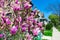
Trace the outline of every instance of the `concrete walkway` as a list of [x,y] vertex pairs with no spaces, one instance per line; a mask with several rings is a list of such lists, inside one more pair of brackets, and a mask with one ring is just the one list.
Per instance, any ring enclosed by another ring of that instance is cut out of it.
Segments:
[[54,26],[53,28],[53,32],[52,37],[48,36],[45,36],[43,35],[42,39],[53,40],[60,40],[60,33]]
[[60,40],[60,33],[54,26],[53,28],[53,33],[52,40]]
[[52,37],[48,36],[43,36],[42,39],[52,40]]

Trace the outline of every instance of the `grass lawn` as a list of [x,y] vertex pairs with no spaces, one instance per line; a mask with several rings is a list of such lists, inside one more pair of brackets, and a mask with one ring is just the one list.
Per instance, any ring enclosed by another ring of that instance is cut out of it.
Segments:
[[52,36],[52,32],[54,31],[51,30],[44,30],[44,35],[47,36]]

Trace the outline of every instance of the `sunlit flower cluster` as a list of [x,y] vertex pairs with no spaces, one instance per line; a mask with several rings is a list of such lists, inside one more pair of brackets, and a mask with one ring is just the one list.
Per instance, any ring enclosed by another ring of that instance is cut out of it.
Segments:
[[[27,38],[26,40],[32,40],[33,37],[39,35],[37,34],[41,31],[39,30],[43,30],[42,25],[42,23],[35,20],[35,16],[36,17],[38,13],[37,10],[33,9],[35,10],[30,9],[32,8],[32,5],[30,4],[30,0],[29,1],[27,0],[24,1],[20,0],[21,1],[15,0],[16,1],[12,0],[10,3],[10,5],[8,5],[9,3],[9,1],[7,5],[3,3],[7,2],[5,1],[7,0],[1,0],[0,3],[0,8],[3,10],[0,10],[1,11],[0,14],[1,15],[0,18],[0,31],[2,31],[2,33],[0,33],[0,38],[3,38],[4,33],[6,36],[5,35],[6,40],[8,39],[6,33],[7,35],[7,32],[9,32],[8,35],[9,33],[10,37],[16,35],[20,34],[18,35],[20,35],[24,34],[24,38],[22,39]],[[2,3],[1,4],[1,2],[2,2]],[[5,6],[6,6],[6,7],[5,8]],[[18,36],[18,37],[19,37],[20,36]]]

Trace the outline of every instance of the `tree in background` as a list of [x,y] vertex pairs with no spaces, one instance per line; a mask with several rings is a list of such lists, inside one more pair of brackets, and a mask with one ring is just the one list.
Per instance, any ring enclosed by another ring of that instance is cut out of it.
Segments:
[[58,20],[60,25],[60,4],[58,1],[57,3],[51,4],[47,7],[47,10],[52,11],[55,16],[56,14],[59,18]]
[[59,19],[60,18],[56,15],[52,14],[49,16],[49,18],[53,24],[58,30],[59,32],[60,30]]
[[53,26],[52,22],[49,22],[46,26],[46,30],[51,30]]
[[59,19],[57,15],[51,14],[49,17],[49,18],[55,27],[56,26],[57,26],[59,22],[58,19]]

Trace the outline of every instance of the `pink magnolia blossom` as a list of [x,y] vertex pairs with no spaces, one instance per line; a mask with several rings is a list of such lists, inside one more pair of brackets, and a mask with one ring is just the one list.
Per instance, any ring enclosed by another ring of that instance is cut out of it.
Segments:
[[18,30],[16,26],[14,26],[10,29],[10,33],[14,35],[15,34],[16,34]]
[[13,10],[20,10],[20,5],[17,6],[16,4],[13,8]]
[[41,26],[40,30],[44,30],[43,26],[42,28]]
[[27,27],[29,27],[29,24],[28,24],[24,22],[21,26],[23,32],[26,31]]
[[0,34],[0,38],[4,37],[3,36],[3,34]]
[[18,4],[18,0],[15,0],[15,3]]
[[0,0],[0,7],[3,7],[4,5],[4,0]]
[[27,40],[32,40],[32,38],[30,34],[28,33],[26,34]]
[[22,26],[21,24],[22,28],[21,26],[23,32],[25,32],[27,27],[27,24],[25,22]]
[[6,23],[7,25],[11,24],[11,23],[10,19],[6,18]]
[[38,25],[38,27],[42,27],[42,22],[40,22],[36,25]]
[[2,16],[2,23],[6,22],[7,25],[10,25],[11,23],[10,19],[5,17],[6,16]]
[[34,9],[33,12],[36,13],[37,11],[37,9]]
[[31,15],[34,16],[34,13],[32,11]]
[[2,10],[4,9],[1,9],[0,14],[1,17],[2,15],[3,17],[4,13]]
[[27,20],[32,21],[34,17],[35,16],[29,16],[27,19]]
[[21,10],[20,2],[16,2],[18,3],[12,3],[11,6],[12,7],[14,11],[18,11]]
[[[9,2],[8,5],[4,5],[4,3],[5,1],[4,0],[0,0],[0,9],[2,8],[2,10],[0,10],[0,15],[1,15],[1,29],[4,29],[4,30],[2,30],[4,32],[5,29],[7,29],[10,32],[10,34],[15,35],[15,34],[17,35],[16,33],[18,33],[19,34],[20,31],[22,33],[23,32],[25,37],[25,34],[27,30],[27,34],[26,34],[27,40],[32,40],[32,35],[30,35],[30,33],[32,30],[33,36],[37,36],[39,34],[40,30],[43,30],[43,28],[42,28],[42,23],[40,22],[38,23],[38,21],[37,20],[35,20],[35,17],[37,15],[38,11],[35,9],[33,11],[29,9],[32,7],[32,3],[31,3],[31,0],[24,0],[24,1],[21,1],[19,2],[19,0],[13,0],[13,1],[11,1],[11,4],[10,1]],[[0,34],[0,38],[2,38],[3,37],[3,34]],[[6,26],[10,25],[9,26],[12,26],[12,27],[8,27],[6,28]],[[21,30],[18,30],[19,28],[21,28]],[[4,34],[7,32],[6,30]],[[6,0],[7,3],[8,1]],[[6,10],[3,9],[5,8]],[[2,25],[3,23],[4,25]],[[8,35],[5,35],[8,36]],[[3,7],[5,7],[3,8]],[[6,7],[8,7],[6,8]],[[24,9],[22,10],[22,9]],[[7,13],[9,13],[7,14]],[[11,14],[11,13],[13,13]],[[12,18],[14,18],[12,19]],[[11,20],[13,20],[11,21]],[[9,30],[9,29],[11,29]],[[20,35],[22,35],[20,34]],[[24,38],[26,38],[24,37]],[[8,15],[8,16],[7,15]],[[14,39],[13,39],[14,40]]]
[[15,18],[13,23],[15,24],[13,25],[18,25],[19,23],[19,22],[18,18]]
[[24,4],[24,8],[27,9],[31,8],[32,6],[33,5],[29,4],[29,2],[25,2]]
[[26,31],[26,27],[22,27],[22,32],[25,32]]
[[18,22],[19,22],[18,18],[17,17],[15,21]]
[[21,16],[18,17],[19,22],[23,21],[22,20]]
[[5,15],[4,17],[3,15],[2,18],[5,22],[6,18]]
[[32,21],[36,26],[37,22],[36,20],[32,20]]
[[34,36],[38,35],[39,31],[40,32],[39,28],[34,28],[36,29],[32,29],[34,30],[32,31]]
[[16,18],[16,22],[22,22],[22,18],[20,16]]
[[2,19],[1,23],[4,24],[4,20]]

